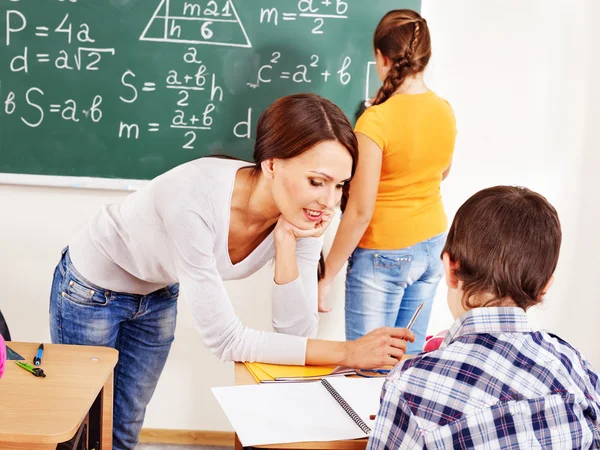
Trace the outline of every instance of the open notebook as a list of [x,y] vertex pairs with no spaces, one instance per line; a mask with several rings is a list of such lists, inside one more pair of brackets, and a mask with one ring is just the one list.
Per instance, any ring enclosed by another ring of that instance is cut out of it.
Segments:
[[236,432],[243,446],[248,446],[309,441],[328,441],[369,437],[374,421],[368,417],[378,413],[380,394],[385,378],[355,378],[335,377],[308,383],[292,383],[237,386],[212,388],[213,393],[219,402]]

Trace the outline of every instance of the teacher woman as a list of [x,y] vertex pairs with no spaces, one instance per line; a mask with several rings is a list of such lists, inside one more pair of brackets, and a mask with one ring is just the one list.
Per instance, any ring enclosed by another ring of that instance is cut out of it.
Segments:
[[[340,109],[326,99],[309,93],[279,98],[259,117],[253,163],[229,159],[203,158],[179,166],[151,181],[147,186],[127,197],[121,204],[105,205],[69,244],[55,270],[50,301],[51,338],[54,343],[110,346],[120,351],[114,379],[114,450],[134,449],[143,421],[146,407],[153,394],[174,337],[178,297],[180,293],[190,302],[196,327],[205,345],[223,360],[250,361],[298,365],[335,364],[363,368],[395,364],[414,335],[406,329],[380,328],[353,342],[317,341],[317,275],[322,239],[345,184],[352,178],[357,161],[357,142],[350,123]],[[274,259],[272,306],[273,332],[251,329],[243,325],[233,310],[223,281],[247,277]]]

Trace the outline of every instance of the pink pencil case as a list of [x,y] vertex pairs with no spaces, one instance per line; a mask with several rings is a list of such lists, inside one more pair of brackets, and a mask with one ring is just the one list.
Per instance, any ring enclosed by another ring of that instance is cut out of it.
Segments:
[[4,373],[6,362],[6,348],[4,340],[1,334],[0,337],[0,377],[1,379]]

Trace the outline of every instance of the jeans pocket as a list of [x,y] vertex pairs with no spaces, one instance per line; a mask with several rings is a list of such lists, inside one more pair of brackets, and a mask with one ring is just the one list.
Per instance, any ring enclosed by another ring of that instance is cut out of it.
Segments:
[[178,298],[179,292],[179,283],[172,283],[174,284],[170,284],[165,288],[169,297],[171,300],[175,300]]
[[111,295],[111,291],[104,291],[88,285],[74,276],[69,270],[67,272],[63,282],[62,297],[67,300],[80,305],[89,306],[106,306],[109,302]]
[[402,255],[397,254],[389,255],[384,255],[380,253],[373,254],[375,280],[384,287],[393,289],[396,288],[406,288],[409,274],[413,257],[414,256],[406,254]]

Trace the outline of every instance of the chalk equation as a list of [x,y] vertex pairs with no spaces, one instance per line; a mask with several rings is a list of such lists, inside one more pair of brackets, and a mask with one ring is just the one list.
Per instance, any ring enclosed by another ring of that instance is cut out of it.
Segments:
[[[64,133],[70,133],[85,124],[87,131],[101,128],[117,141],[137,141],[161,135],[184,150],[199,150],[202,134],[218,132],[223,139],[253,139],[253,125],[261,111],[253,104],[242,103],[239,99],[266,97],[272,92],[309,92],[334,90],[339,97],[347,97],[358,92],[357,102],[369,96],[375,72],[372,61],[350,50],[332,51],[326,46],[329,31],[328,24],[347,22],[353,11],[353,2],[338,0],[302,0],[280,1],[253,0],[251,5],[238,0],[145,0],[142,16],[124,10],[110,32],[105,20],[96,20],[93,15],[99,10],[109,8],[90,0],[45,0],[45,8],[51,8],[53,14],[46,15],[30,7],[28,0],[0,0],[0,4],[7,5],[3,18],[5,29],[3,47],[6,57],[0,53],[0,87],[1,113],[11,120],[12,130],[64,127]],[[301,51],[291,51],[288,45],[280,44],[276,36],[288,33],[293,25]],[[268,50],[264,50],[264,32],[271,37]],[[228,102],[237,104],[235,108],[226,107]],[[136,56],[135,62],[130,63],[131,54]]]
[[341,0],[299,0],[296,9],[285,12],[276,7],[264,8],[260,8],[260,23],[267,23],[276,26],[283,26],[287,23],[298,21],[303,21],[312,22],[310,33],[320,35],[325,33],[324,26],[326,21],[338,19],[348,19],[348,2]]

